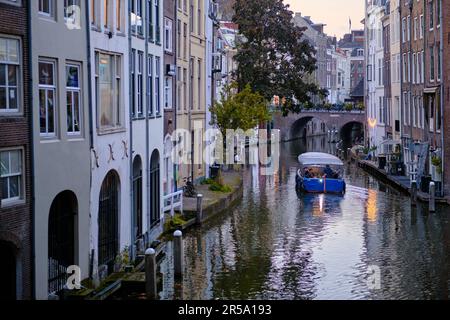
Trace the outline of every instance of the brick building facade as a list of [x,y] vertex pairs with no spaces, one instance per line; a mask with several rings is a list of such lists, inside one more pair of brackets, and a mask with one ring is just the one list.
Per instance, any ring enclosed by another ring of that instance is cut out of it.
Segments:
[[31,114],[29,96],[29,85],[30,80],[28,64],[29,58],[28,27],[27,10],[28,0],[20,1],[0,1],[0,169],[0,254],[2,261],[0,265],[0,298],[27,299],[32,298],[32,217],[31,204],[32,200],[30,126]]

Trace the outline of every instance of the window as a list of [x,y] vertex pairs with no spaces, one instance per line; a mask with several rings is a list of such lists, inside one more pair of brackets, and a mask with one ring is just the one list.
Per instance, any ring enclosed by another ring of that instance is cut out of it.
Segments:
[[161,38],[161,28],[160,9],[159,0],[155,0],[155,32],[156,32],[155,36],[155,40],[157,44],[160,44]]
[[131,80],[130,78],[131,84],[131,90],[130,105],[132,112],[133,117],[137,117],[136,108],[136,50],[132,48],[131,53],[131,65],[130,69]]
[[414,19],[414,40],[417,40],[418,38],[419,31],[418,30],[418,19],[416,16]]
[[437,13],[436,20],[436,24],[437,28],[439,28],[441,23],[441,0],[437,0],[436,3],[436,8],[437,6],[436,10],[437,12],[436,15]]
[[52,61],[47,61],[41,60],[38,65],[39,73],[39,104],[40,126],[40,132],[41,136],[51,137],[56,135],[56,123],[55,119],[56,107],[56,96],[55,63]]
[[183,49],[184,59],[187,60],[187,24],[185,23],[184,22],[183,38],[184,36]]
[[1,204],[3,205],[8,202],[13,201],[19,200],[23,199],[23,185],[24,181],[23,176],[23,157],[21,149],[16,149],[14,150],[10,150],[0,151],[0,166]]
[[194,9],[193,0],[190,0],[190,32],[193,33],[194,31]]
[[132,34],[142,36],[143,34],[142,13],[142,0],[132,0],[131,3],[131,28]]
[[431,46],[429,49],[430,55],[430,81],[434,81],[435,75],[435,64],[434,51],[434,47]]
[[429,3],[429,26],[430,30],[433,30],[434,26],[434,4],[433,0],[430,0]]
[[416,60],[417,62],[416,58],[416,54],[414,53],[413,52],[413,57],[412,74],[412,83],[415,84],[416,82],[416,73],[417,67]]
[[194,80],[194,60],[191,56],[189,65],[190,79],[189,83],[190,97],[190,102],[189,100],[190,105],[190,109],[193,110],[194,108],[194,96],[193,98],[194,92],[193,90],[194,88],[193,84]]
[[40,14],[44,16],[50,17],[54,17],[54,10],[55,4],[54,0],[39,0],[38,9]]
[[0,114],[11,112],[19,112],[19,86],[21,86],[20,73],[20,57],[19,40],[15,39],[5,38],[0,38]]
[[154,31],[153,12],[153,0],[148,0],[147,5],[147,37],[148,41],[153,41],[154,39]]
[[441,54],[440,45],[438,42],[436,46],[437,50],[436,49],[437,53],[437,80],[440,81],[441,79]]
[[110,5],[109,7],[110,1],[108,0],[104,0],[103,3],[103,14],[104,28],[109,29],[110,27]]
[[187,69],[185,68],[183,68],[183,102],[184,110],[187,110],[187,97],[188,93],[187,86]]
[[137,75],[137,109],[135,112],[135,116],[140,118],[143,114],[143,68],[144,60],[143,62],[144,57],[144,53],[141,51],[138,52]]
[[166,76],[164,82],[164,106],[167,110],[168,109],[172,108],[172,78],[168,76]]
[[153,99],[152,95],[153,89],[153,56],[149,55],[147,60],[148,64],[147,71],[147,110],[148,114],[152,115],[153,113]]
[[123,12],[124,8],[123,0],[116,0],[116,30],[120,32],[124,32],[124,24],[123,19],[124,21],[124,16]]
[[67,110],[67,132],[69,135],[80,134],[81,132],[81,104],[80,65],[74,65],[68,64],[70,65],[66,65],[66,104]]
[[202,9],[201,0],[198,0],[197,7],[197,27],[198,35],[200,36],[202,33],[202,12],[201,7]]
[[198,99],[197,104],[197,109],[200,110],[201,108],[202,102],[201,104],[202,94],[202,86],[201,82],[202,68],[202,60],[200,59],[198,60],[198,64],[197,73],[198,71],[197,80]]
[[182,96],[182,71],[181,67],[178,67],[177,70],[177,93],[176,98],[177,106],[177,110],[181,110]]
[[98,3],[97,1],[90,1],[90,13],[91,25],[93,26],[97,26],[97,22],[98,18],[97,17],[98,11],[97,7]]
[[407,40],[410,41],[411,39],[411,16],[408,16],[407,19]]
[[96,52],[96,64],[95,68],[96,90],[98,124],[101,129],[114,129],[122,126],[121,104],[122,94],[121,80],[122,68],[122,59],[121,55],[100,52]]
[[403,18],[402,21],[402,42],[405,43],[406,41],[406,18]]
[[181,37],[181,20],[177,20],[177,46],[176,51],[177,49],[177,57],[180,58],[181,58]]
[[156,114],[160,114],[160,74],[161,68],[160,61],[160,57],[155,57],[155,108]]
[[424,20],[424,15],[420,15],[420,19],[419,34],[420,39],[422,39],[423,38],[425,25]]
[[172,52],[173,43],[172,36],[172,20],[168,18],[164,18],[164,49],[168,52]]

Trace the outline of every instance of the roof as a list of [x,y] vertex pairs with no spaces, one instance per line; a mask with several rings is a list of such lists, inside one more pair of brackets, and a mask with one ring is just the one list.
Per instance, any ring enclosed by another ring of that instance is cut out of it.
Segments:
[[330,154],[325,153],[313,152],[307,152],[309,153],[305,153],[301,154],[298,158],[298,161],[305,166],[312,165],[332,165],[343,166],[343,162],[338,158],[337,157]]

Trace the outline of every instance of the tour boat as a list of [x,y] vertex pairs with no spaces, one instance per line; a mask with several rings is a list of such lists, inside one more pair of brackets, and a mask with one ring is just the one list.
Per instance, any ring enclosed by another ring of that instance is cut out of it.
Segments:
[[327,153],[309,152],[299,155],[298,160],[300,163],[300,167],[297,172],[296,177],[296,189],[308,193],[326,193],[345,194],[346,188],[346,184],[343,178],[343,171],[344,163],[337,157]]

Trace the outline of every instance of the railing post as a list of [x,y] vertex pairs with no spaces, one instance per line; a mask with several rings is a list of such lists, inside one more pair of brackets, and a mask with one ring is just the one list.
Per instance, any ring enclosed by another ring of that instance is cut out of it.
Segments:
[[157,291],[156,268],[156,253],[154,249],[152,248],[148,248],[145,253],[145,277],[146,285],[145,283],[147,297],[150,299],[156,299],[157,295]]
[[183,257],[184,255],[183,250],[184,250],[183,246],[182,231],[178,230],[173,233],[174,239],[174,270],[174,274],[176,278],[181,278],[183,275]]
[[430,212],[434,212],[436,211],[436,207],[435,202],[436,201],[435,196],[435,184],[432,180],[429,185],[429,194],[430,192],[429,201],[429,210]]
[[200,225],[202,223],[203,219],[202,207],[203,195],[201,194],[197,194],[197,208],[196,223]]
[[417,183],[414,179],[411,184],[411,204],[414,206],[418,205],[417,204],[417,194],[418,190]]

